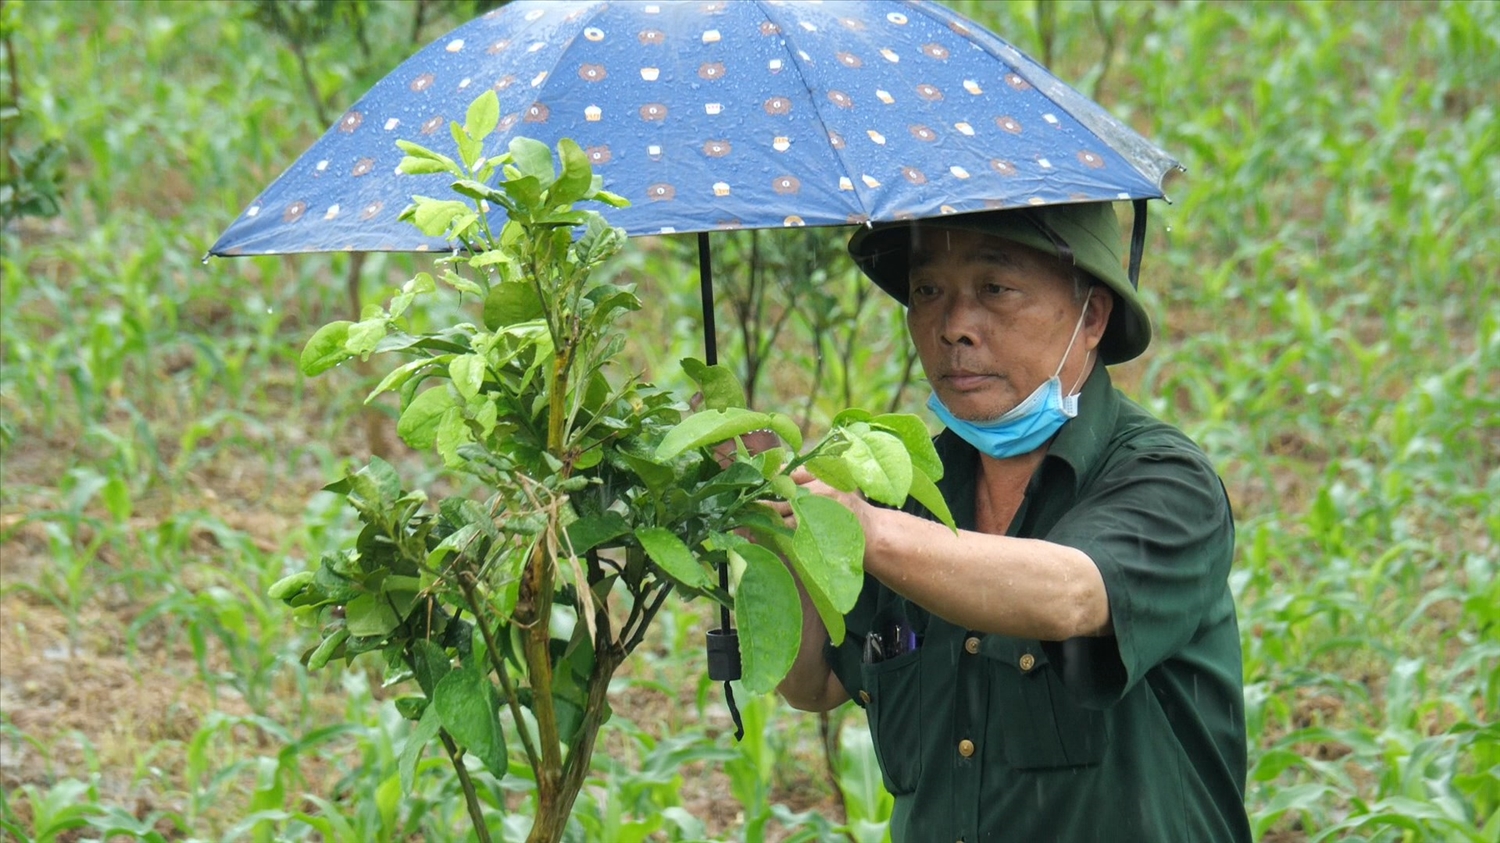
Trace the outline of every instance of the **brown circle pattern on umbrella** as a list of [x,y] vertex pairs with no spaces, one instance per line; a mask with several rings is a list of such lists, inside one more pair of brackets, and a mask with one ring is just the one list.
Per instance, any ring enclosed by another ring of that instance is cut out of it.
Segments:
[[1085,150],[1077,153],[1078,160],[1087,166],[1093,169],[1103,169],[1106,163],[1102,157],[1090,151]]

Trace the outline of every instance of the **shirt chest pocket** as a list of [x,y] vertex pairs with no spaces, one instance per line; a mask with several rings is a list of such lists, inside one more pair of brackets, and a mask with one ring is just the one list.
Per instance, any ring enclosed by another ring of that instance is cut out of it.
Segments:
[[1102,759],[1108,742],[1106,721],[1103,712],[1083,707],[1075,702],[1038,642],[987,634],[981,638],[980,651],[990,674],[990,734],[1002,742],[1007,764],[1016,769],[1043,769],[1096,764]]

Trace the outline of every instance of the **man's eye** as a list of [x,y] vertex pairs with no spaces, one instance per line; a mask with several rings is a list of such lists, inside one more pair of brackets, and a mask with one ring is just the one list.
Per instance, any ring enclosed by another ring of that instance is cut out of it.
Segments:
[[936,294],[936,288],[933,284],[915,283],[911,285],[911,295],[926,298]]

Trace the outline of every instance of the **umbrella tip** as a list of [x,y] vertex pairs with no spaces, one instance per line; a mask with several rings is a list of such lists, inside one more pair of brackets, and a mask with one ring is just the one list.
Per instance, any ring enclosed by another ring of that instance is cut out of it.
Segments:
[[200,261],[201,264],[206,266],[212,256],[212,252],[205,252]]

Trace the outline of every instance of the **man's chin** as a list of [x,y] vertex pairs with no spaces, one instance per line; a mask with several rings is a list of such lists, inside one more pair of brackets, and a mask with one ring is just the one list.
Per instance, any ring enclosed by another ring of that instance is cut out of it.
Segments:
[[978,424],[986,424],[999,418],[1009,409],[1000,406],[1000,402],[989,396],[984,396],[972,393],[960,393],[956,395],[939,396],[949,413],[961,420]]

